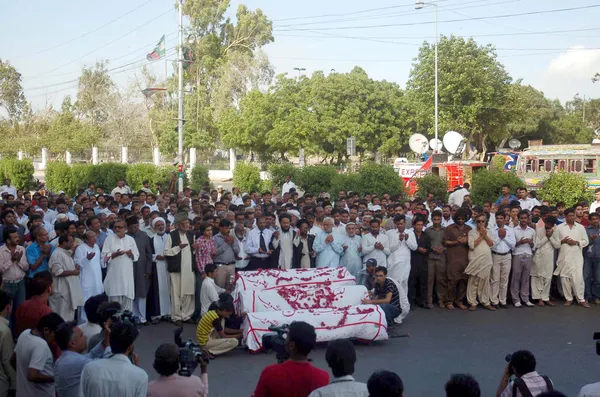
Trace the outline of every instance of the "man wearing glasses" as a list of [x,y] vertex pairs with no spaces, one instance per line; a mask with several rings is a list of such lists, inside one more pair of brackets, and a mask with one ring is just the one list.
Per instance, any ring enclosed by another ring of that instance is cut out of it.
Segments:
[[134,273],[134,266],[133,262],[138,260],[139,254],[135,240],[125,232],[127,231],[125,221],[121,220],[116,220],[114,227],[115,234],[109,236],[105,241],[102,251],[102,255],[108,266],[107,275],[104,282],[105,291],[110,301],[115,301],[121,304],[122,310],[132,310],[135,296]]

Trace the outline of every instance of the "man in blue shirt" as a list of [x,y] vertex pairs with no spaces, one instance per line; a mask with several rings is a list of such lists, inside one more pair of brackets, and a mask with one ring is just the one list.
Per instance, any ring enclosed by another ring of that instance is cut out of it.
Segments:
[[35,235],[35,241],[26,250],[26,257],[30,267],[28,273],[28,277],[31,278],[36,274],[43,271],[49,271],[49,267],[48,265],[49,259],[54,249],[52,245],[48,244],[48,232],[43,227],[39,227],[34,231]]
[[82,354],[87,348],[87,341],[81,329],[77,326],[76,322],[67,322],[60,325],[55,334],[55,341],[62,351],[61,355],[56,362],[54,366],[54,370],[55,386],[58,397],[79,397],[80,382],[81,374],[85,365],[95,359],[102,358],[106,349],[109,345],[109,338],[110,332],[106,331],[103,341],[99,343],[86,355]]
[[586,300],[591,303],[600,304],[600,219],[600,215],[594,212],[589,215],[590,225],[586,227],[586,229],[589,241],[589,246],[584,249],[584,260],[583,274],[585,286],[585,290],[584,295]]
[[496,200],[495,204],[498,206],[509,205],[511,201],[518,200],[516,196],[511,193],[511,189],[509,185],[507,184],[503,184],[502,187],[502,195]]

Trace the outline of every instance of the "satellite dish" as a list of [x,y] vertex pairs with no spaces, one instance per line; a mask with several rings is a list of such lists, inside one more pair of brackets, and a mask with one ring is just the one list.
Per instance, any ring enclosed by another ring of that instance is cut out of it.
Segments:
[[420,155],[425,154],[428,149],[428,141],[426,137],[424,135],[420,134],[413,134],[409,139],[409,146],[412,151]]
[[463,152],[465,147],[463,143],[464,138],[461,134],[455,131],[448,131],[443,138],[443,144],[447,151],[449,153],[453,155],[459,155]]
[[[429,143],[430,149],[434,151],[435,153],[436,147],[436,139],[434,138],[432,139],[431,139]],[[437,139],[437,151],[440,152],[443,148],[443,143],[441,140]]]
[[517,139],[513,139],[509,140],[508,144],[511,149],[517,149],[521,147],[521,142]]

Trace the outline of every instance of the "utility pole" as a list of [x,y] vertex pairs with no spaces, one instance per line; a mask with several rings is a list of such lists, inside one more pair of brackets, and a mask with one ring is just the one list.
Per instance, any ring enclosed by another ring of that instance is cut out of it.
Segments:
[[296,67],[293,69],[296,71],[298,71],[298,81],[300,77],[302,72],[306,70],[306,68]]
[[585,104],[586,98],[584,94],[583,98],[582,107],[583,112],[582,110],[582,120],[584,124],[585,122]]
[[183,81],[183,10],[182,12],[183,4],[183,0],[178,0],[178,57],[178,161],[183,171],[178,173],[178,190],[181,194],[183,191],[183,172],[185,172],[185,168],[183,166],[184,161],[183,150],[183,124],[184,120]]

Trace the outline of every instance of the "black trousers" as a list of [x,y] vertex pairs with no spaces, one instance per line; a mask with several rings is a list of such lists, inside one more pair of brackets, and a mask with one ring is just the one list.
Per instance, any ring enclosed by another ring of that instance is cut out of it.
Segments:
[[408,300],[412,307],[415,305],[423,306],[427,301],[428,266],[427,261],[411,261],[411,268],[408,283]]
[[267,269],[272,268],[271,266],[271,262],[269,257],[264,258],[252,257],[244,270],[250,270]]

